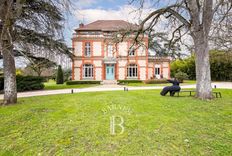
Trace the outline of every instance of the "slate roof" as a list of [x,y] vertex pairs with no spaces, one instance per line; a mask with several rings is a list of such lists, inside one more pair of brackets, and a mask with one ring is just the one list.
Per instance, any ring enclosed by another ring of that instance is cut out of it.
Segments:
[[74,30],[79,31],[116,31],[124,29],[130,30],[134,30],[138,29],[138,25],[127,22],[123,20],[98,20],[96,21],[83,26],[76,29]]

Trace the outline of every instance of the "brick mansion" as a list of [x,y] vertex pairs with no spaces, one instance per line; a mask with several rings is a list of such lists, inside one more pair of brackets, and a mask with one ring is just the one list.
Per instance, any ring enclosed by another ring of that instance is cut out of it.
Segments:
[[79,27],[75,31],[72,38],[72,43],[74,58],[72,64],[72,79],[75,80],[122,80],[128,79],[145,80],[156,78],[156,79],[165,78],[170,78],[170,60],[167,58],[159,58],[149,55],[148,50],[148,36],[145,36],[142,41],[144,46],[141,46],[137,48],[131,48],[133,43],[133,38],[131,37],[125,39],[121,42],[115,44],[112,39],[113,34],[121,29],[125,29],[127,28],[134,29],[138,26],[122,20],[99,20],[86,25],[80,23]]

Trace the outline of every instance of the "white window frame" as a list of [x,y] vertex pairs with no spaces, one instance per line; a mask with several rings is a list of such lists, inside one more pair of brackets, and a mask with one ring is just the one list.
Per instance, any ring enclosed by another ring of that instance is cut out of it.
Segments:
[[91,55],[91,43],[89,42],[85,42],[85,55],[86,57],[90,57]]
[[107,56],[109,57],[113,57],[113,45],[112,44],[108,44],[107,47]]
[[94,69],[92,64],[85,64],[83,65],[82,76],[83,78],[92,79],[93,77],[93,71]]
[[160,67],[155,67],[155,75],[160,75]]
[[130,78],[138,78],[138,66],[135,64],[129,64],[127,67],[127,77]]

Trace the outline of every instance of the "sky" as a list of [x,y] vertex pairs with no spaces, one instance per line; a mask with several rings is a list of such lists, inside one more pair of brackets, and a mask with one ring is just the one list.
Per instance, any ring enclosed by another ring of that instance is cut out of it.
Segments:
[[140,23],[138,22],[152,11],[152,9],[147,2],[145,9],[142,10],[144,11],[138,11],[138,5],[135,3],[132,5],[129,4],[129,0],[75,0],[71,8],[73,8],[71,10],[72,14],[68,16],[65,25],[64,35],[67,45],[71,47],[71,40],[72,34],[74,29],[79,27],[79,23],[82,23],[87,24],[93,22],[97,20],[124,20],[133,23]]
[[[143,9],[137,9],[141,6],[137,2],[140,0],[135,0],[134,4],[129,4],[129,0],[73,0],[73,4],[71,8],[72,14],[68,15],[65,25],[64,34],[64,38],[66,43],[70,48],[72,45],[71,39],[72,37],[72,33],[74,33],[74,29],[78,28],[80,23],[88,24],[97,20],[124,20],[133,23],[139,24],[139,22],[149,15],[153,11],[157,8],[164,7],[163,5],[169,5],[176,1],[170,0],[163,0],[158,3],[154,4],[155,0],[146,0]],[[172,28],[166,28],[170,26],[166,26],[161,22],[155,26],[155,30],[159,32],[171,32]],[[183,37],[185,44],[191,44],[192,42],[188,35]],[[181,49],[182,53],[186,53],[187,49],[184,45],[181,45]],[[166,21],[164,17],[161,17],[162,21]],[[171,39],[172,32],[168,35]]]
[[[71,0],[72,4],[70,8],[71,13],[69,14],[65,14],[65,18],[66,18],[64,25],[64,39],[66,43],[69,47],[72,47],[72,42],[71,40],[73,32],[74,34],[74,29],[78,28],[80,23],[88,24],[97,20],[124,20],[133,23],[138,23],[140,19],[144,18],[152,9],[148,9],[149,5],[147,4],[147,9],[144,9],[142,13],[142,17],[139,17],[140,13],[140,12],[134,10],[138,10],[138,4],[136,8],[136,3],[132,4],[134,5],[129,5],[129,0]],[[16,59],[16,63],[17,67],[25,67],[26,63]],[[0,60],[0,67],[2,66],[2,62]]]
[[[151,0],[146,0],[145,6],[142,10],[138,10],[138,9],[140,5],[137,3],[133,3],[133,5],[129,4],[129,0],[71,0],[72,2],[71,9],[71,14],[65,14],[66,19],[64,25],[64,39],[66,43],[69,47],[72,47],[72,41],[71,43],[72,34],[74,33],[74,29],[78,28],[80,23],[88,24],[97,20],[124,20],[133,23],[137,23],[137,24],[143,19],[150,13],[155,10],[156,7],[162,7],[162,5],[169,3],[169,4],[173,2],[173,0],[164,0],[160,1],[159,6],[152,4]],[[156,28],[160,31],[164,31],[164,27],[161,25],[157,25]],[[0,61],[0,65],[1,67],[1,63]]]

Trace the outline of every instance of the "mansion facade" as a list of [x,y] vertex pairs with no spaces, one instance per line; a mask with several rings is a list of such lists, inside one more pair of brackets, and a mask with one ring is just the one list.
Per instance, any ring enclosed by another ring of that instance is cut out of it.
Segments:
[[86,25],[80,24],[78,29],[76,29],[73,35],[72,40],[72,45],[74,57],[72,64],[72,79],[75,80],[122,80],[128,79],[145,80],[156,78],[158,79],[163,78],[170,78],[170,60],[166,58],[158,58],[153,56],[149,56],[148,51],[148,37],[146,36],[142,39],[143,45],[135,48],[133,48],[133,38],[127,38],[120,42],[116,44],[113,40],[113,34],[118,31],[122,29],[136,29],[138,25],[134,25],[125,21],[119,20],[99,20],[92,23]]

